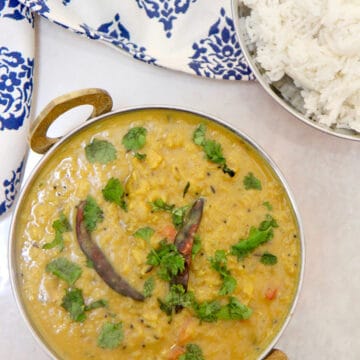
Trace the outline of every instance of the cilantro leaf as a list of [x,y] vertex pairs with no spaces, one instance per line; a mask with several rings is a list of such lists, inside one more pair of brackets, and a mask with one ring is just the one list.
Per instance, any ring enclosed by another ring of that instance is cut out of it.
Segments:
[[158,299],[160,305],[160,309],[165,312],[169,316],[171,316],[177,306],[187,307],[191,307],[194,302],[194,294],[191,292],[185,292],[184,287],[180,284],[176,285],[171,285],[169,292],[166,296],[164,300]]
[[268,201],[264,201],[262,205],[266,207],[269,211],[273,210],[273,208],[270,202]]
[[198,145],[202,146],[205,140],[206,126],[205,124],[200,124],[196,129],[193,134],[193,142],[197,145]]
[[94,138],[92,142],[85,147],[85,152],[87,160],[91,163],[97,162],[103,164],[105,164],[116,159],[116,150],[113,144],[106,140],[99,140]]
[[105,187],[102,191],[103,196],[106,201],[115,203],[116,204],[126,211],[127,207],[126,203],[124,199],[125,193],[123,186],[119,179],[113,178],[114,177],[110,178]]
[[232,276],[230,272],[227,268],[227,258],[226,254],[224,250],[216,250],[215,255],[214,257],[210,258],[211,267],[220,274],[221,277],[223,281],[223,283],[219,291],[220,296],[221,295],[226,295],[231,293],[235,290],[237,283],[236,279]]
[[241,240],[236,244],[231,247],[231,254],[237,256],[238,260],[242,259],[254,250],[259,246],[267,242],[273,238],[273,228],[278,227],[276,220],[269,215],[267,215],[265,220],[260,224],[258,228],[251,227],[248,237],[245,239]]
[[57,246],[59,246],[60,253],[62,250],[63,252],[64,246],[63,233],[68,232],[72,230],[71,226],[68,220],[65,215],[61,212],[60,215],[59,219],[55,220],[52,225],[52,226],[55,231],[55,237],[53,241],[49,243],[44,244],[42,247],[44,249],[51,249]]
[[206,139],[205,135],[206,131],[206,127],[204,124],[200,124],[195,130],[193,134],[193,139],[194,143],[202,147],[207,159],[212,162],[221,165],[220,167],[224,173],[229,175],[231,177],[235,177],[235,171],[229,168],[223,155],[222,150],[221,144],[213,140]]
[[82,271],[81,267],[65,258],[61,257],[50,262],[46,267],[46,271],[51,273],[63,280],[65,280],[69,285],[73,285],[76,281],[81,275]]
[[189,208],[189,206],[185,206],[173,209],[171,213],[172,215],[172,221],[174,225],[177,229],[183,225],[184,221],[187,211]]
[[144,286],[143,293],[145,298],[151,297],[154,289],[155,287],[155,281],[154,277],[150,277],[144,282]]
[[154,201],[149,203],[151,206],[153,212],[162,211],[166,211],[171,212],[175,207],[175,205],[172,205],[168,204],[163,200],[159,198]]
[[84,209],[84,220],[86,229],[91,232],[91,231],[95,230],[97,224],[103,221],[103,212],[99,206],[97,205],[96,201],[93,197],[89,196],[88,196],[86,200],[86,203]]
[[192,259],[194,258],[201,249],[201,239],[199,235],[195,235],[194,238],[192,250]]
[[237,281],[236,280],[233,276],[229,275],[223,277],[223,283],[219,291],[219,295],[227,295],[232,293],[235,289],[237,285]]
[[270,253],[266,252],[263,254],[262,255],[260,259],[260,262],[265,265],[273,265],[277,264],[278,260],[277,261],[277,256],[274,255]]
[[218,319],[223,320],[245,320],[249,319],[252,314],[252,309],[241,303],[235,298],[234,297],[230,297],[229,299],[229,303],[221,308],[217,315]]
[[235,297],[229,297],[229,303],[225,305],[221,305],[219,301],[212,301],[200,303],[195,303],[193,307],[196,315],[201,321],[210,322],[215,322],[218,320],[246,320],[251,316],[252,312],[250,308],[245,305],[240,303]]
[[102,307],[107,307],[107,300],[101,300],[95,301],[89,304],[90,305],[85,305],[84,299],[83,297],[82,290],[75,288],[73,289],[66,289],[65,295],[62,299],[62,307],[69,312],[71,318],[77,322],[83,322],[86,318],[85,311],[88,311]]
[[56,230],[54,240],[50,242],[43,245],[42,248],[43,249],[47,249],[45,250],[51,249],[57,246],[59,247],[60,252],[62,252],[64,248],[64,242],[62,233]]
[[195,303],[193,306],[196,315],[201,321],[210,322],[216,322],[218,319],[217,313],[221,310],[221,305],[219,301],[215,300],[211,301],[207,301],[202,303]]
[[222,152],[222,148],[220,144],[213,140],[205,140],[203,143],[203,149],[208,160],[215,163],[220,164],[225,164],[225,159],[223,156]]
[[278,226],[277,222],[276,221],[271,215],[267,214],[265,220],[261,222],[259,226],[259,230],[264,231],[268,230],[270,227],[277,228]]
[[85,310],[85,306],[83,297],[82,292],[80,289],[67,289],[64,297],[63,297],[61,306],[69,312],[71,318],[77,322],[81,322],[85,320],[86,319]]
[[140,149],[145,145],[146,139],[147,130],[143,127],[135,127],[130,129],[126,135],[125,134],[122,140],[122,144],[125,146],[126,150],[131,150],[136,151]]
[[88,311],[108,306],[108,304],[107,300],[101,299],[96,301],[95,301],[91,303],[90,304],[85,306],[85,311]]
[[185,186],[183,192],[183,196],[184,198],[187,193],[190,187],[190,182],[188,181]]
[[87,258],[86,259],[86,267],[93,269],[94,269],[94,263],[91,259]]
[[186,345],[186,352],[179,357],[179,360],[205,360],[203,353],[200,347],[196,344],[195,344],[190,343]]
[[163,200],[159,198],[154,201],[149,203],[151,205],[153,213],[154,212],[161,211],[165,211],[170,213],[172,217],[172,221],[175,227],[178,228],[182,226],[188,209],[190,209],[188,205],[176,208],[174,204],[169,204],[167,203]]
[[146,154],[141,154],[143,153],[136,152],[134,155],[134,157],[141,161],[146,159],[147,154],[146,156]]
[[116,323],[106,322],[102,327],[98,338],[97,343],[99,347],[109,349],[113,349],[119,346],[124,337],[122,326],[122,322]]
[[58,232],[63,233],[68,232],[72,230],[72,228],[68,220],[64,214],[65,213],[61,212],[60,215],[59,219],[55,220],[52,225],[55,231],[60,231]]
[[160,278],[166,281],[169,281],[175,276],[183,271],[185,267],[185,261],[184,257],[180,254],[178,250],[174,244],[169,244],[164,241],[161,241],[157,250],[152,249],[147,256],[147,265],[158,266],[159,268],[157,273]]
[[262,190],[262,188],[261,181],[254,176],[252,172],[249,172],[248,175],[245,176],[243,180],[243,183],[246,190],[253,189],[258,190]]
[[149,243],[151,238],[155,232],[151,227],[142,227],[144,228],[139,228],[134,234],[133,233],[134,237],[143,239],[144,240],[148,243]]

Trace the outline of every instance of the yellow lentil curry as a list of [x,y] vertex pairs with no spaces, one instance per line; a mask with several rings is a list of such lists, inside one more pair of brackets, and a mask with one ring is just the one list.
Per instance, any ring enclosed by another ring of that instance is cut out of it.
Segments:
[[[288,198],[278,178],[260,156],[249,145],[225,128],[193,114],[179,111],[152,109],[113,115],[82,130],[61,145],[37,174],[18,214],[17,241],[17,277],[25,309],[40,335],[60,359],[178,359],[182,360],[219,359],[255,359],[260,355],[278,332],[286,318],[293,302],[298,284],[301,261],[298,227]],[[175,244],[180,233],[185,236],[186,252],[181,252]],[[183,230],[195,217],[196,224],[191,234]],[[125,289],[114,290],[116,281],[126,283]]]

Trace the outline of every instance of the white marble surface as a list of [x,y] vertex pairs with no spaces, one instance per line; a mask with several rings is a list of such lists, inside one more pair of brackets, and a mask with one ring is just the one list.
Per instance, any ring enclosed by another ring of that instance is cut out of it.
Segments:
[[[304,282],[299,302],[294,316],[278,344],[292,360],[337,359],[355,360],[360,359],[360,219],[360,194],[358,182],[360,178],[360,144],[336,138],[319,132],[303,124],[291,116],[272,100],[256,83],[222,82],[203,79],[150,66],[131,59],[105,46],[79,37],[44,21],[38,23],[37,50],[37,77],[33,115],[37,115],[46,104],[55,97],[73,90],[89,87],[100,87],[109,91],[114,100],[114,109],[136,104],[170,104],[189,107],[215,115],[230,123],[255,139],[277,163],[290,184],[295,196],[302,217],[306,238],[306,265]],[[0,359],[13,360],[33,359],[42,360],[48,359],[28,330],[17,309],[11,293],[7,267],[7,241],[10,218],[0,220]],[[30,153],[27,174],[40,158]],[[64,118],[63,124],[57,127],[56,132],[71,126],[71,121]]]

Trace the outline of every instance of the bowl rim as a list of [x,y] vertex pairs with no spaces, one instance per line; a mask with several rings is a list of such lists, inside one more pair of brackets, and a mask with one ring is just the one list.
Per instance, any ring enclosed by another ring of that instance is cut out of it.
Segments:
[[[239,21],[240,18],[239,13],[239,5],[243,0],[231,0],[232,6],[232,16],[236,33],[239,41],[240,47],[245,58],[250,67],[255,75],[256,79],[261,85],[266,92],[279,104],[284,108],[292,115],[297,119],[301,121],[305,124],[319,131],[342,139],[354,141],[360,141],[360,133],[358,134],[354,133],[353,135],[340,132],[340,130],[333,129],[328,126],[313,121],[305,116],[288,104],[288,103],[278,96],[276,94],[271,88],[269,84],[259,70],[258,66],[248,50],[243,34],[240,28]],[[351,131],[353,130],[347,129],[343,129],[346,130]]]
[[286,179],[276,164],[260,145],[259,145],[249,136],[229,123],[216,116],[197,110],[188,107],[165,105],[138,105],[136,106],[130,106],[115,110],[109,112],[91,119],[77,126],[65,135],[52,147],[48,151],[39,161],[30,173],[19,195],[10,224],[8,251],[8,266],[11,288],[18,309],[29,330],[37,342],[47,355],[54,359],[60,359],[58,355],[47,342],[33,323],[31,317],[22,300],[20,286],[18,277],[16,273],[17,268],[16,255],[16,228],[22,204],[33,184],[38,174],[58,148],[73,137],[87,128],[100,121],[105,120],[114,116],[136,111],[159,110],[168,110],[187,113],[202,117],[226,129],[250,146],[267,165],[278,179],[282,186],[289,201],[298,230],[299,238],[298,236],[300,254],[299,259],[299,269],[297,285],[291,305],[286,316],[276,334],[260,355],[258,359],[263,359],[274,347],[283,333],[293,315],[298,302],[304,278],[305,258],[305,242],[304,231],[300,213],[296,204],[293,193]]

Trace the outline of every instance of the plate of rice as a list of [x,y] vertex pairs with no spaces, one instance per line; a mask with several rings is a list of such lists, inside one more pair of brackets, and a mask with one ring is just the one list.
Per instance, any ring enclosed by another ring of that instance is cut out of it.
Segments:
[[360,1],[336,0],[233,0],[234,17],[242,49],[259,82],[271,96],[298,119],[326,133],[352,140],[360,140],[360,36]]

